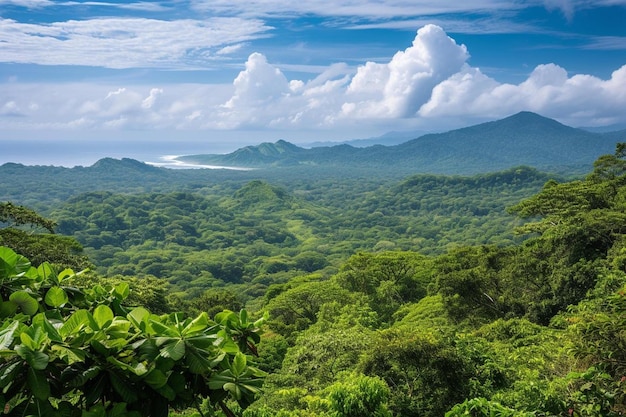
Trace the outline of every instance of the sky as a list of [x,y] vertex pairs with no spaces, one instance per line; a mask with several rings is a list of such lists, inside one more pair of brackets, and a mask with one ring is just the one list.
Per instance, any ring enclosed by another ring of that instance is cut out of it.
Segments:
[[296,144],[375,137],[391,131],[420,132],[444,131],[505,117],[521,111],[532,111],[574,127],[626,127],[626,0],[299,0],[166,0],[162,1],[0,0],[0,146],[38,143],[48,146],[63,142],[146,147],[166,143],[190,149],[189,144],[202,144],[208,153],[232,150],[244,145],[284,139]]

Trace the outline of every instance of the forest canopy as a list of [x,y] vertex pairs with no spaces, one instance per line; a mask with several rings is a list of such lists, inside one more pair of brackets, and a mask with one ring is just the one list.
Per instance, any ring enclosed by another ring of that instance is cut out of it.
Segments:
[[[0,239],[5,254],[27,253],[46,239],[57,239],[46,261],[30,260],[37,274],[84,259],[94,263],[91,271],[72,278],[79,289],[97,285],[126,293],[125,302],[108,307],[119,320],[132,320],[116,310],[148,306],[158,313],[164,329],[180,314],[232,327],[231,336],[255,376],[265,376],[262,392],[254,389],[244,402],[233,385],[224,389],[235,396],[217,408],[218,400],[199,405],[197,412],[228,416],[463,416],[618,416],[626,413],[626,145],[619,144],[614,154],[600,157],[588,176],[567,180],[524,167],[472,177],[415,176],[400,180],[318,180],[276,183],[254,180],[173,192],[93,190],[54,204],[41,215],[14,202],[2,204]],[[68,309],[55,320],[67,321],[74,310],[57,289],[48,297],[49,286],[35,286],[27,297],[10,295],[15,274],[8,275],[2,297],[19,307],[4,316],[3,330],[14,328],[36,340],[26,327],[52,319],[44,313],[51,309]],[[48,378],[41,354],[15,348],[18,338],[3,336],[7,346],[37,372],[22,368],[26,385]],[[48,328],[49,341],[30,349],[48,356],[47,364],[57,357],[45,351],[59,341]],[[220,372],[243,365],[233,345]],[[8,381],[13,361],[0,357],[0,385]],[[25,408],[44,402],[45,385],[42,381]],[[245,332],[258,319],[264,319],[262,339]],[[172,340],[165,356],[180,354]],[[13,321],[5,319],[20,311],[24,314]],[[222,311],[246,311],[226,317]],[[57,356],[67,364],[70,356]]]

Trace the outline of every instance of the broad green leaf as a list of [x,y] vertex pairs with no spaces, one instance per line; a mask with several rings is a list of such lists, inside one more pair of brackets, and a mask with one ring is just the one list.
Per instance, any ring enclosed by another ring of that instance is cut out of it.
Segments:
[[41,323],[35,323],[30,327],[26,328],[23,332],[20,333],[20,339],[22,343],[28,347],[33,350],[38,350],[45,344],[50,341],[49,340]]
[[176,397],[176,392],[171,386],[167,385],[163,385],[163,386],[156,388],[153,387],[153,389],[169,401],[174,401]]
[[43,262],[38,268],[37,266],[37,270],[39,277],[43,278],[44,282],[46,280],[51,280],[53,283],[58,284],[59,282],[58,277],[56,273],[52,267],[48,262]]
[[67,268],[58,273],[58,280],[59,284],[63,282],[63,280],[67,279],[76,275],[72,269]]
[[24,314],[32,316],[38,311],[39,305],[36,299],[31,296],[28,292],[22,290],[14,292],[10,295],[9,300],[13,302],[19,306]]
[[14,315],[17,310],[17,304],[11,301],[1,301],[0,304],[0,317],[2,318],[9,317],[13,315]]
[[197,348],[206,349],[214,345],[217,339],[217,335],[204,335],[191,337],[185,339],[188,344],[192,345]]
[[51,345],[51,350],[57,354],[59,358],[60,358],[64,361],[69,365],[79,362],[84,362],[85,358],[86,358],[86,354],[83,350],[74,348],[68,348],[64,346],[60,345]]
[[168,381],[168,377],[160,370],[155,368],[144,376],[144,381],[154,389],[160,388],[164,386]]
[[191,373],[198,374],[204,374],[208,372],[211,368],[211,362],[205,355],[209,356],[206,351],[190,347],[186,351],[185,361]]
[[82,411],[81,417],[107,417],[105,407],[100,404],[96,404],[88,410],[86,410]]
[[222,389],[226,383],[229,383],[234,381],[233,377],[219,374],[216,374],[212,375],[208,378],[208,382],[209,388],[213,390]]
[[24,332],[21,332],[19,336],[21,343],[25,346],[32,350],[36,350],[39,347],[33,339],[28,333]]
[[137,392],[133,387],[126,379],[114,372],[109,372],[108,374],[111,385],[115,391],[119,394],[123,401],[127,403],[132,403],[138,400]]
[[[93,366],[77,374],[67,382],[69,387],[80,387],[86,384],[90,380],[94,379],[101,373],[102,369],[100,366]],[[71,368],[66,368],[67,370]]]
[[0,389],[5,387],[14,380],[16,375],[22,370],[23,366],[23,361],[19,360],[17,361],[3,364],[0,368]]
[[175,373],[170,374],[169,378],[168,379],[168,384],[176,393],[180,393],[186,389],[187,379],[186,381],[185,376],[180,373],[175,372]]
[[45,335],[51,340],[58,342],[62,342],[63,340],[57,330],[44,314],[40,313],[34,317],[32,323],[42,329],[43,329]]
[[233,324],[237,323],[239,318],[238,317],[235,313],[229,310],[225,310],[215,315],[215,321],[223,325],[228,327],[232,327]]
[[153,333],[160,336],[179,337],[182,336],[175,326],[170,326],[159,321],[151,317],[149,320],[150,325],[155,333]]
[[89,322],[89,312],[85,310],[78,310],[73,313],[61,327],[59,330],[60,335],[64,338],[68,337],[70,335],[74,336],[78,334]]
[[181,339],[177,340],[178,341],[168,343],[161,348],[161,356],[166,358],[170,358],[176,361],[180,360],[185,354],[185,341]]
[[243,353],[239,352],[234,356],[233,362],[231,366],[231,369],[236,378],[243,374],[246,368],[247,362],[246,356]]
[[248,322],[248,315],[246,310],[244,309],[243,308],[240,312],[239,318],[240,322],[242,325],[246,325]]
[[204,331],[208,327],[209,323],[209,319],[207,314],[204,312],[200,314],[186,326],[182,332],[183,336],[190,336],[195,333]]
[[129,295],[130,293],[130,288],[127,282],[120,282],[114,289],[114,296],[121,301],[125,300]]
[[223,330],[222,330],[217,334],[222,338],[222,342],[221,342],[219,347],[224,351],[228,353],[235,354],[239,352],[240,352],[240,350],[237,344],[235,343],[227,332]]
[[49,362],[49,356],[41,351],[36,351],[31,349],[26,346],[22,345],[18,345],[15,349],[16,353],[30,365],[30,367],[36,370],[42,370],[46,368]]
[[235,399],[239,400],[242,398],[242,394],[240,389],[238,385],[235,383],[229,382],[225,384],[224,383],[223,389],[231,393]]
[[27,381],[28,387],[32,392],[35,397],[40,400],[48,400],[51,394],[50,390],[50,386],[44,374],[34,369],[29,369],[27,373]]
[[123,403],[118,403],[114,405],[110,411],[108,412],[107,417],[125,417],[129,414],[126,408],[127,404],[122,402]]
[[138,376],[144,376],[148,371],[144,364],[140,362],[136,363],[132,365],[125,363],[111,356],[106,358],[107,362],[115,365],[119,368],[126,371],[131,372]]
[[1,331],[0,332],[0,350],[4,350],[9,348],[13,341],[15,336],[15,332],[19,326],[19,322],[16,320],[14,320],[11,325]]
[[143,307],[137,307],[128,313],[127,318],[133,325],[135,327],[143,331],[147,330],[146,329],[146,323],[150,315],[149,311]]
[[103,329],[107,326],[113,321],[114,315],[112,310],[108,306],[104,305],[100,305],[96,307],[93,313],[93,317],[99,329]]
[[64,306],[68,301],[68,297],[65,291],[61,288],[56,286],[50,288],[47,292],[44,300],[47,305],[56,308]]
[[7,247],[0,246],[0,279],[7,278],[24,273],[30,268],[31,264],[27,258],[18,254],[11,249]]
[[119,317],[113,319],[111,324],[107,327],[106,332],[110,337],[115,338],[126,338],[130,329],[131,324],[130,321],[124,319]]

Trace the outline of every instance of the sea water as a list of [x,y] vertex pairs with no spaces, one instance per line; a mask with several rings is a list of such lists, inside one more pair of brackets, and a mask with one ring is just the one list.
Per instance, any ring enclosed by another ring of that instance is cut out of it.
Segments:
[[225,154],[245,145],[232,142],[225,143],[173,142],[136,142],[130,141],[102,142],[58,141],[10,140],[0,140],[0,165],[10,162],[26,165],[37,165],[71,167],[78,166],[90,166],[99,160],[106,157],[118,159],[129,158],[154,165],[169,168],[221,168],[221,167],[186,164],[175,159],[177,156],[197,154]]

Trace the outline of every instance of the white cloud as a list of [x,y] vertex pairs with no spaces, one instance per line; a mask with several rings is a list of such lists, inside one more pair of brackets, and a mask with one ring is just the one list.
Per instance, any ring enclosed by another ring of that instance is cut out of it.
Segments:
[[229,46],[264,36],[270,28],[257,19],[215,18],[207,20],[179,20],[169,21],[140,18],[106,18],[77,21],[56,22],[49,24],[28,24],[0,18],[0,42],[3,46],[0,61],[14,63],[30,63],[42,65],[78,65],[111,68],[141,68],[152,67],[161,68],[194,67],[199,68],[205,66],[214,59],[217,52]]
[[452,128],[484,120],[504,117],[522,110],[530,110],[574,126],[626,123],[626,65],[618,69],[607,79],[581,74],[568,74],[566,69],[550,63],[538,66],[519,84],[502,83],[468,64],[469,52],[436,26],[426,26],[418,31],[412,44],[385,62],[367,62],[355,68],[339,63],[328,67],[311,80],[290,79],[261,53],[254,53],[249,56],[244,68],[231,84],[204,84],[116,85],[76,83],[66,84],[43,84],[5,83],[0,94],[0,129],[11,130],[36,127],[42,129],[117,129],[172,130],[234,129],[287,130],[294,133],[323,129],[379,132],[407,128]]
[[517,85],[499,83],[487,77],[477,69],[466,68],[464,72],[457,74],[435,87],[430,101],[421,108],[419,115],[424,118],[435,119],[439,117],[500,117],[524,110],[529,110],[574,125],[594,125],[626,122],[626,118],[621,110],[626,106],[626,65],[613,73],[610,79],[604,80],[589,75],[579,74],[569,77],[565,69],[553,64],[538,65],[525,81]]
[[368,63],[359,69],[347,91],[357,97],[368,97],[367,99],[350,103],[344,108],[353,111],[357,108],[359,116],[368,117],[408,117],[415,114],[430,97],[432,88],[460,70],[469,57],[465,46],[456,44],[439,26],[427,25],[419,30],[412,46],[396,53],[389,63],[385,64]]
[[54,6],[54,2],[49,0],[1,0],[0,5],[5,4],[13,5],[27,8],[32,9],[41,8],[50,6]]
[[542,0],[547,9],[557,9],[561,11],[565,17],[569,20],[573,19],[576,11],[586,9],[602,7],[617,6],[626,6],[626,0]]
[[130,10],[154,12],[163,11],[167,10],[166,7],[156,2],[144,2],[122,3],[105,2],[91,1],[85,1],[81,2],[75,1],[69,1],[65,2],[58,2],[57,5],[64,6],[79,6],[83,7],[88,6],[109,7]]
[[394,17],[403,17],[484,11],[521,9],[526,6],[515,1],[489,0],[459,1],[405,0],[364,0],[360,1],[348,0],[335,0],[330,8],[327,0],[288,1],[280,0],[250,0],[246,1],[218,0],[193,0],[191,6],[198,10],[224,14],[247,16],[288,16],[308,14],[313,14],[321,16],[344,16],[372,18],[376,20]]
[[163,89],[159,88],[152,88],[148,97],[145,98],[142,102],[141,107],[145,109],[149,109],[153,107],[158,97],[158,96],[163,94]]
[[286,78],[279,69],[269,64],[264,55],[257,53],[253,53],[248,59],[245,65],[245,70],[241,71],[234,81],[235,94],[225,105],[225,107],[232,108],[242,101],[245,105],[261,105],[266,102],[276,99],[289,91],[289,84]]

